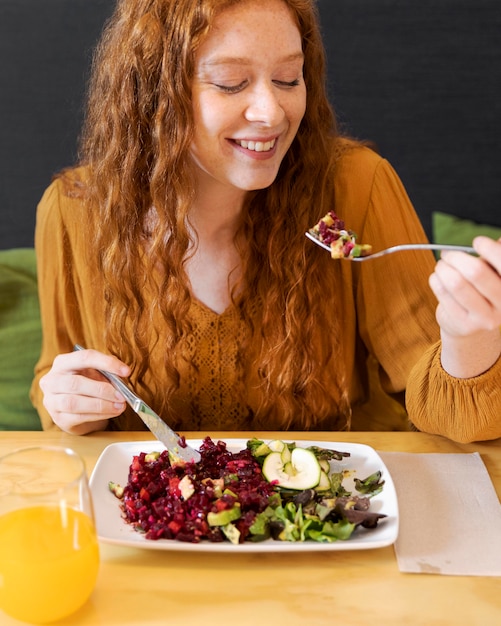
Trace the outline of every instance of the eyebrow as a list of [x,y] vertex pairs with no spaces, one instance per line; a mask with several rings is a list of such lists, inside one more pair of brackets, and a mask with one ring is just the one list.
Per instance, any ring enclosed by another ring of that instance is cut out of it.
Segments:
[[[216,57],[207,61],[203,62],[201,65],[204,67],[210,67],[218,65],[244,65],[252,63],[252,59],[245,57],[235,57],[227,56],[225,57]],[[304,55],[302,51],[300,52],[291,54],[279,60],[279,63],[285,63],[292,62],[298,60],[304,60]]]

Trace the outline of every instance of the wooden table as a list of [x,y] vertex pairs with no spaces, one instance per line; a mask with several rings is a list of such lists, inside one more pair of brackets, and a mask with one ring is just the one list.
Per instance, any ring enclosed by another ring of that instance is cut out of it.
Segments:
[[[240,554],[190,553],[134,549],[101,543],[102,564],[96,587],[88,603],[68,620],[58,622],[59,626],[169,626],[232,625],[318,626],[339,624],[345,626],[389,626],[438,625],[492,626],[501,624],[501,579],[494,577],[471,577],[400,573],[392,547],[357,551],[273,554]],[[419,433],[337,433],[267,433],[260,434],[264,439],[283,438],[290,440],[308,439],[365,443],[380,451],[431,452],[480,452],[501,500],[501,440],[479,444],[458,445],[443,438]],[[0,456],[14,448],[42,444],[69,446],[79,452],[85,460],[89,474],[105,446],[116,441],[150,440],[149,433],[102,433],[79,437],[56,432],[1,432],[0,437]],[[211,433],[212,438],[251,437],[257,433]],[[21,624],[0,612],[0,625],[5,626]],[[199,433],[185,433],[187,437],[200,438]]]

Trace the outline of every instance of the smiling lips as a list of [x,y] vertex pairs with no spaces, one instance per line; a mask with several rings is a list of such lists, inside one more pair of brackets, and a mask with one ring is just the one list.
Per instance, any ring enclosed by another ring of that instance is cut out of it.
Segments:
[[262,142],[262,141],[235,140],[235,142],[243,148],[253,151],[258,152],[267,152],[273,149],[276,143],[276,139],[272,139],[274,140]]

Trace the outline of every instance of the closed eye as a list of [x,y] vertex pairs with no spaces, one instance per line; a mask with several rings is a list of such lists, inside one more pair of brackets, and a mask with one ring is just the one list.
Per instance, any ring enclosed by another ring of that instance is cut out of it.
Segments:
[[[237,85],[228,85],[214,84],[217,88],[225,93],[231,94],[238,93],[244,89],[248,84],[247,80]],[[298,86],[300,83],[300,79],[296,79],[292,81],[286,81],[274,80],[273,83],[277,86],[283,88],[292,88]]]
[[295,79],[295,80],[289,82],[283,81],[279,81],[277,80],[273,81],[276,85],[287,88],[291,88],[299,85],[300,84],[300,80],[299,79]]
[[237,93],[241,91],[246,87],[247,83],[247,81],[243,81],[243,82],[237,85],[226,85],[214,84],[217,88],[225,93],[231,94],[233,93]]

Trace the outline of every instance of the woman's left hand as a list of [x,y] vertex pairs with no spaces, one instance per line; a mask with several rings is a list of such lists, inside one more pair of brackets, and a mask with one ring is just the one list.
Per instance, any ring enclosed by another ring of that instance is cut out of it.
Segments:
[[443,254],[429,280],[430,286],[438,300],[436,316],[441,329],[442,343],[442,364],[447,371],[455,376],[465,378],[478,375],[490,368],[499,358],[501,351],[501,240],[497,241],[482,236],[475,238],[473,245],[479,257],[457,252],[447,252]]
[[473,245],[480,257],[453,252],[445,252],[437,264],[434,272],[430,277],[430,285],[438,300],[437,319],[442,329],[450,335],[465,336],[482,331],[493,331],[501,327],[501,240],[497,241],[482,236],[475,238]]

